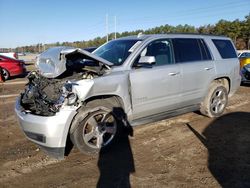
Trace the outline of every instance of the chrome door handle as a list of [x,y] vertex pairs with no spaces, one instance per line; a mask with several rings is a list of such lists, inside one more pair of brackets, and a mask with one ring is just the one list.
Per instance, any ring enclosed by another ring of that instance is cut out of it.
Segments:
[[179,74],[181,72],[171,72],[167,75],[172,76],[174,76]]
[[206,70],[210,70],[214,68],[212,67],[208,67],[204,68]]

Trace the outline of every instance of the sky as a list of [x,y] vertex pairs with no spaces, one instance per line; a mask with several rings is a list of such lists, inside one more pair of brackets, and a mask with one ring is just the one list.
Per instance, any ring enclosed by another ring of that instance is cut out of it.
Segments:
[[0,48],[14,48],[20,46],[37,44],[38,43],[68,42],[87,40],[106,35],[106,15],[108,15],[108,32],[115,32],[115,16],[117,32],[130,31],[141,29],[146,29],[167,24],[175,26],[181,24],[189,24],[197,27],[203,25],[216,23],[221,19],[232,21],[236,19],[243,20],[245,16],[250,13],[250,0],[195,0],[128,0],[124,1],[114,0],[37,0],[0,0]]

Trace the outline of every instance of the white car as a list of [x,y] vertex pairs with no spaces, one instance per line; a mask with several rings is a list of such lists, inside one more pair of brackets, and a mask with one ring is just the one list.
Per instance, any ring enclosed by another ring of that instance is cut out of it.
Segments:
[[249,57],[250,55],[250,50],[237,50],[238,56],[240,58]]
[[6,56],[14,59],[18,59],[18,54],[15,52],[4,52],[6,53],[2,52],[4,53],[0,53],[0,55]]

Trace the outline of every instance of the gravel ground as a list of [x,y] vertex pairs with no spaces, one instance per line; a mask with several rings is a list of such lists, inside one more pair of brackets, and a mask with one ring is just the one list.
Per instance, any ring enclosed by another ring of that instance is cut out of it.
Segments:
[[[241,86],[239,90],[230,100],[226,111],[224,115],[216,119],[211,119],[203,116],[198,113],[190,113],[143,126],[138,126],[133,128],[134,136],[125,136],[108,152],[102,152],[97,156],[87,156],[80,153],[74,148],[64,160],[60,161],[47,157],[36,145],[26,139],[20,129],[14,114],[14,97],[4,98],[0,98],[0,177],[0,187],[109,187],[130,187],[163,187],[250,187],[250,86]],[[20,92],[25,84],[11,84],[9,85],[0,85],[0,95]],[[19,81],[24,79],[18,78]]]

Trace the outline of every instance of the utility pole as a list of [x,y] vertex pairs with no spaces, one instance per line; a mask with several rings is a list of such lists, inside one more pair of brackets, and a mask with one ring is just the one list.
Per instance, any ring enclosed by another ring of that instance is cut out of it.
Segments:
[[115,34],[115,40],[116,38],[116,32],[117,28],[116,27],[116,16],[114,16],[114,22]]
[[109,40],[108,31],[109,33],[108,28],[108,14],[106,14],[106,34],[107,34],[106,38],[106,42],[110,41]]

